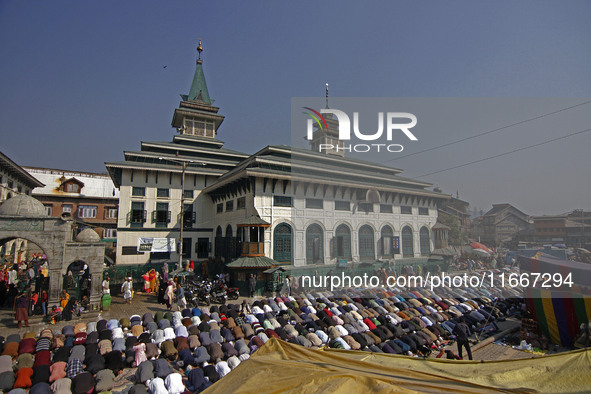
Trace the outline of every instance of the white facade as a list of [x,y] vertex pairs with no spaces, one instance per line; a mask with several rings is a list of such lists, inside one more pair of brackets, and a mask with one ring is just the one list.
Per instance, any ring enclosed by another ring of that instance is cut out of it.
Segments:
[[[434,238],[430,228],[437,222],[437,207],[434,199],[419,202],[419,198],[406,204],[400,197],[383,199],[380,203],[371,203],[370,212],[359,211],[359,203],[352,200],[350,194],[343,197],[338,186],[329,186],[321,199],[318,194],[319,188],[311,184],[304,194],[304,188],[299,188],[294,196],[271,190],[270,186],[263,192],[265,180],[258,178],[256,186],[256,193],[242,193],[232,197],[218,201],[212,209],[217,212],[218,205],[223,206],[223,212],[215,214],[216,233],[222,232],[224,238],[230,225],[234,238],[238,231],[238,225],[254,214],[272,225],[265,230],[265,255],[281,262],[276,255],[275,233],[279,225],[288,224],[292,230],[292,263],[296,266],[315,264],[334,265],[340,259],[356,262],[398,258],[402,257],[402,244],[400,254],[395,255],[385,250],[382,230],[386,227],[390,227],[393,236],[402,240],[402,229],[406,227],[412,231],[412,254],[405,254],[405,258],[421,257],[429,254],[421,250],[421,229],[427,229],[429,252],[434,249]],[[322,228],[322,251],[320,261],[312,262],[307,261],[307,248],[312,238],[306,235],[307,229],[314,223]],[[335,252],[336,232],[339,225],[345,225],[350,231],[350,256],[337,256]],[[373,258],[360,255],[360,229],[364,226],[370,226],[373,238]],[[292,198],[293,207],[278,206],[274,201],[275,196]],[[336,201],[347,201],[351,204],[349,210],[336,209]],[[322,202],[322,208],[306,208],[306,199],[314,199],[314,203]],[[246,205],[245,209],[237,209],[237,200],[244,197]],[[411,214],[401,214],[401,205],[411,208]],[[226,206],[228,202],[232,202],[233,210],[228,213]],[[286,189],[292,190],[291,182]]]
[[[117,258],[118,264],[144,264],[150,260],[150,253],[145,252],[141,254],[130,253],[137,244],[139,237],[163,238],[173,238],[177,241],[180,235],[181,213],[181,173],[180,168],[178,172],[161,171],[129,170],[124,172],[124,183],[120,188],[119,213],[117,226],[118,230]],[[191,249],[191,255],[186,257],[197,259],[193,255],[196,249],[196,244],[199,238],[207,238],[211,243],[212,207],[209,197],[202,195],[201,191],[205,185],[205,175],[193,173],[188,169],[185,174],[185,197],[183,203],[185,207],[191,206],[195,222],[191,219],[191,225],[184,228],[183,237],[189,245],[183,247]],[[146,221],[139,223],[133,221],[132,210],[134,204],[143,204],[143,209],[146,214]],[[167,204],[167,223],[155,221],[154,213],[157,209],[157,204]],[[169,255],[169,260],[178,260],[178,254],[174,252]],[[168,190],[168,197],[163,191]],[[159,189],[161,197],[157,196]],[[136,192],[134,196],[134,187]]]

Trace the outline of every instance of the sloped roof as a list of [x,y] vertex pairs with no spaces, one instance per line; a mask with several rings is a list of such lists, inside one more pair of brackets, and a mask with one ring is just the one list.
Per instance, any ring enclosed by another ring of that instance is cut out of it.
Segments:
[[212,104],[213,102],[209,95],[201,61],[197,61],[196,68],[190,90],[189,94],[186,98],[182,97],[186,100],[196,101],[200,101],[207,104]]
[[281,145],[282,146],[268,146],[252,155],[222,176],[213,184],[204,189],[205,193],[215,194],[216,190],[238,179],[250,176],[272,177],[278,179],[289,179],[293,181],[306,181],[366,188],[379,188],[385,191],[393,191],[405,194],[444,199],[450,198],[450,196],[427,189],[432,184],[421,181],[400,176],[401,170],[375,163],[330,155]]
[[267,227],[271,224],[267,222],[262,219],[257,215],[252,215],[244,220],[240,220],[237,226],[239,227],[250,226],[262,226]]
[[2,169],[28,187],[32,189],[36,187],[41,187],[45,185],[36,178],[30,174],[20,166],[13,161],[7,156],[0,151],[0,168]]
[[269,268],[280,264],[280,263],[270,258],[263,256],[259,256],[255,257],[241,257],[225,265],[230,268]]
[[484,214],[483,216],[495,215],[501,212],[506,209],[510,208],[516,211],[522,215],[527,217],[528,215],[524,213],[515,207],[508,203],[504,203],[500,204],[493,204],[493,208]]

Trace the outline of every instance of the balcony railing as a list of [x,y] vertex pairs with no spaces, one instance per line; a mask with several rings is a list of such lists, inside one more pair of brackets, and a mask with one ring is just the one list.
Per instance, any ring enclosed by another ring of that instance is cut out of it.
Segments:
[[251,256],[264,255],[264,243],[260,242],[246,242],[242,243],[242,255],[245,256]]

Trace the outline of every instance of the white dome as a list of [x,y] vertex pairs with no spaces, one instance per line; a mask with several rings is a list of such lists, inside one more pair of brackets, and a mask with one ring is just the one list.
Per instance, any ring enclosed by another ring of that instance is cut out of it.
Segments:
[[91,228],[87,228],[83,230],[76,236],[76,242],[87,243],[91,243],[100,242],[100,238],[98,234],[92,229]]
[[0,204],[0,216],[36,217],[47,217],[44,205],[36,199],[30,196],[23,194],[18,194]]

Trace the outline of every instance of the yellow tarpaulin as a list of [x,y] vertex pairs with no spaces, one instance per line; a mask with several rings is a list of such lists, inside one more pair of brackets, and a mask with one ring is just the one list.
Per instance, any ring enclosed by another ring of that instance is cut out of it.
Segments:
[[328,393],[334,392],[347,393],[437,392],[478,393],[495,391],[531,393],[535,392],[548,393],[553,392],[586,393],[591,392],[591,350],[583,350],[529,359],[480,362],[476,361],[457,361],[437,359],[419,359],[402,356],[354,351],[331,350],[319,351],[275,339],[271,339],[250,358],[205,391],[205,393]]

